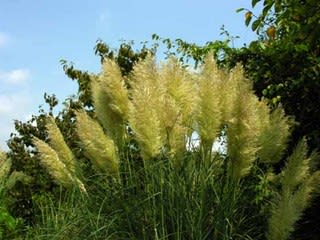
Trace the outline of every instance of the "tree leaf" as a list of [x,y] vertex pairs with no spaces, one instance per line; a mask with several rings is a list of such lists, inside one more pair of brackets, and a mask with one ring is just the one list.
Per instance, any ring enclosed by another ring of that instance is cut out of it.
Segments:
[[244,8],[240,8],[236,10],[236,13],[238,13],[244,10]]
[[273,40],[274,38],[275,40],[276,32],[276,28],[274,26],[270,26],[267,30],[266,33],[269,38]]
[[273,4],[269,4],[265,6],[263,10],[262,15],[265,17],[268,13],[271,8],[272,8]]
[[281,10],[282,5],[281,7],[281,1],[279,0],[275,0],[274,7],[276,13],[280,12]]
[[252,24],[251,29],[252,27],[252,31],[256,31],[260,24],[261,24],[261,20],[259,19],[255,20]]
[[253,12],[249,11],[245,14],[245,25],[248,26],[249,25],[252,18],[252,13]]
[[252,0],[252,7],[254,8],[257,3],[261,1],[259,0]]

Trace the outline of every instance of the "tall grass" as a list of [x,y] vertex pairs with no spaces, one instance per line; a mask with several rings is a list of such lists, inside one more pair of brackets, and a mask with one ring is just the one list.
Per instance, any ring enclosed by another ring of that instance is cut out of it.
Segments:
[[[295,224],[308,204],[320,179],[320,174],[310,168],[313,161],[318,158],[318,154],[307,155],[307,149],[303,141],[290,156],[283,171],[277,175],[273,170],[273,164],[279,162],[286,148],[291,121],[280,108],[271,113],[266,104],[255,96],[248,80],[244,78],[241,67],[237,67],[230,72],[219,69],[210,55],[198,73],[190,73],[180,65],[176,59],[172,59],[159,67],[151,56],[135,66],[129,81],[131,87],[127,89],[115,63],[106,60],[99,78],[92,79],[95,114],[89,116],[84,110],[76,111],[77,130],[84,154],[91,162],[97,174],[86,178],[81,177],[71,159],[67,163],[59,153],[59,144],[50,145],[59,134],[48,133],[50,139],[49,145],[35,139],[41,160],[58,183],[68,188],[57,203],[47,196],[39,201],[42,212],[39,223],[32,233],[35,239],[107,239],[191,239],[252,239],[285,240],[289,238]],[[224,140],[223,151],[214,151],[213,146],[219,137]],[[199,144],[189,148],[194,132],[200,137]],[[68,152],[63,144],[63,152]],[[49,126],[54,124],[50,118]],[[65,169],[58,171],[63,165]]]

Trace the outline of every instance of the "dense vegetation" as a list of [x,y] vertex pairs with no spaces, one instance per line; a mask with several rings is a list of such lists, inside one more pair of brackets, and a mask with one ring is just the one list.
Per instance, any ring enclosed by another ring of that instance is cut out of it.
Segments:
[[[237,239],[319,239],[319,198],[312,202],[312,193],[319,192],[319,158],[315,151],[320,149],[319,76],[320,71],[319,44],[319,5],[316,0],[296,1],[253,1],[252,5],[263,3],[263,13],[255,15],[252,10],[238,9],[245,14],[245,23],[257,32],[259,39],[239,49],[228,46],[233,37],[226,32],[227,41],[214,41],[201,46],[178,39],[172,40],[153,35],[153,44],[134,51],[131,43],[122,43],[117,51],[111,50],[101,41],[97,42],[95,53],[101,58],[102,70],[98,75],[78,70],[65,61],[61,61],[65,73],[79,84],[78,96],[65,100],[65,108],[56,115],[52,113],[58,102],[54,95],[44,95],[50,111],[42,110],[28,122],[15,121],[17,133],[12,135],[8,143],[10,152],[1,154],[0,184],[0,236],[5,239],[71,239],[115,239]],[[159,68],[154,59],[159,44],[166,45],[168,61]],[[185,70],[194,63],[197,71]],[[301,214],[310,205],[306,215]],[[221,145],[217,152],[218,139]]]

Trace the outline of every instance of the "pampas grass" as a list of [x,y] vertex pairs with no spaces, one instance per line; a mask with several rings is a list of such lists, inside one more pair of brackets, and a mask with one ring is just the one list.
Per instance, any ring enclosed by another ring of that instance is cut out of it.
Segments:
[[[266,103],[255,96],[250,81],[246,79],[240,65],[229,71],[221,69],[216,65],[212,55],[208,55],[199,71],[191,72],[184,68],[177,59],[171,58],[159,66],[154,57],[150,56],[136,64],[128,80],[130,87],[127,89],[118,67],[114,61],[105,59],[101,74],[91,79],[93,111],[79,110],[75,111],[76,131],[79,137],[79,148],[91,162],[97,172],[102,173],[109,181],[94,180],[85,182],[90,186],[87,197],[92,207],[82,202],[89,215],[81,216],[99,229],[78,231],[78,239],[177,239],[224,239],[287,240],[306,207],[310,201],[320,179],[320,172],[314,172],[311,165],[319,157],[315,153],[308,157],[306,144],[303,140],[290,156],[283,170],[278,174],[274,173],[272,164],[280,161],[287,146],[292,120],[284,114],[281,108],[271,112]],[[38,150],[40,159],[51,175],[62,185],[69,188],[80,181],[76,176],[74,159],[53,119],[48,117],[49,145],[35,138],[34,143]],[[200,137],[199,146],[191,148],[186,147],[192,142],[192,134]],[[105,221],[109,236],[102,235],[95,238],[102,228],[99,223]],[[213,147],[219,140],[224,142],[222,151],[215,151]],[[70,214],[74,214],[76,205],[70,208]],[[69,215],[64,212],[62,216]]]

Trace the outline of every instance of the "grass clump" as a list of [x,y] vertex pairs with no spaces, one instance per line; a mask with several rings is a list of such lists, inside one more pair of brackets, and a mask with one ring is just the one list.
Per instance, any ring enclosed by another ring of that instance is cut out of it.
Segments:
[[[295,224],[307,206],[320,179],[320,173],[311,169],[311,163],[319,157],[316,153],[309,156],[303,140],[289,157],[286,165],[280,173],[274,173],[273,166],[283,157],[288,139],[291,121],[280,108],[271,113],[266,103],[258,99],[252,91],[250,82],[245,78],[240,65],[229,72],[218,68],[210,54],[199,72],[189,72],[173,57],[159,67],[151,55],[136,65],[128,80],[123,79],[118,66],[109,59],[104,62],[101,75],[91,78],[92,97],[94,105],[93,111],[77,110],[75,114],[76,128],[80,140],[79,147],[92,164],[97,174],[88,178],[84,177],[60,135],[48,131],[50,140],[49,144],[34,139],[41,160],[58,183],[66,187],[77,187],[64,193],[59,203],[53,202],[47,197],[39,202],[43,210],[41,220],[34,233],[38,238],[65,239],[72,233],[72,239],[239,239],[288,240]],[[217,144],[223,145],[220,151],[214,149]],[[48,129],[55,123],[49,118]]]

